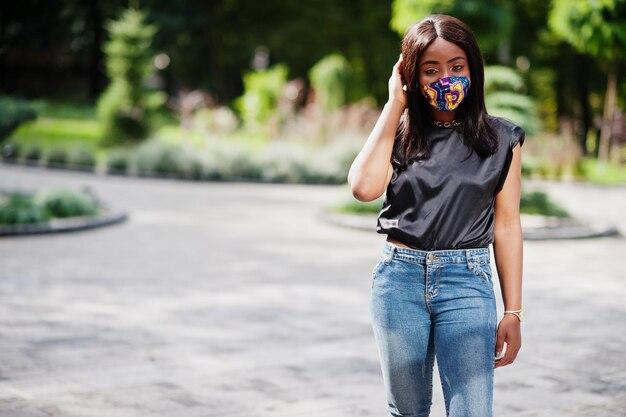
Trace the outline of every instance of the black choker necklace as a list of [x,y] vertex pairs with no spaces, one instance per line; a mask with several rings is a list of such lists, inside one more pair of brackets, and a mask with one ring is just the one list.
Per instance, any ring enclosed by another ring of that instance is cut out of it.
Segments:
[[461,123],[455,120],[453,120],[450,122],[444,122],[431,119],[432,123],[434,126],[447,128],[452,127],[456,127],[461,125]]

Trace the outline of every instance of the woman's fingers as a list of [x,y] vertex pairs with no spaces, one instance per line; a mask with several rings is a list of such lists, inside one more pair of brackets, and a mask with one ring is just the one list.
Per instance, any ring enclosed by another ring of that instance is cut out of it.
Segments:
[[495,367],[505,366],[510,364],[513,363],[519,351],[519,346],[516,346],[512,344],[507,343],[507,346],[506,351],[504,357],[500,359],[496,359],[495,363]]
[[389,80],[389,96],[390,100],[396,100],[400,102],[406,107],[406,102],[405,91],[407,91],[403,89],[402,74],[402,68],[403,64],[402,57],[401,53],[396,63],[394,64],[391,76]]
[[514,361],[521,347],[521,336],[519,323],[512,320],[508,320],[503,319],[498,327],[497,334],[495,352],[496,350],[496,357],[500,356],[505,343],[506,341],[506,351],[503,357],[499,359],[495,359],[495,367],[506,366]]

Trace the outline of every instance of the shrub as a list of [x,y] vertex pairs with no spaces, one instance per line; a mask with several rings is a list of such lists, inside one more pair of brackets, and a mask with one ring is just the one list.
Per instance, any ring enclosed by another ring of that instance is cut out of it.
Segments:
[[349,169],[352,162],[356,157],[362,147],[362,143],[358,140],[353,140],[349,138],[337,138],[334,142],[318,151],[313,156],[309,165],[309,172],[306,182],[315,183],[323,183],[342,184],[346,182]]
[[248,146],[235,145],[227,147],[229,149],[222,149],[218,151],[218,166],[223,179],[238,179],[261,180],[263,173],[263,169],[258,158],[256,158],[252,150]]
[[309,77],[314,90],[316,94],[316,100],[325,111],[330,111],[338,109],[346,104],[348,100],[348,85],[352,72],[351,66],[347,59],[341,54],[332,54],[323,58],[314,65],[309,72]]
[[227,134],[233,133],[238,126],[238,119],[234,112],[227,107],[223,106],[220,107],[200,109],[194,112],[193,119],[194,127],[199,131],[204,133]]
[[78,193],[61,189],[59,190],[44,191],[36,194],[33,199],[43,207],[52,217],[59,218],[63,218],[79,216],[94,215],[98,213],[98,204],[92,197],[84,193]]
[[0,197],[0,224],[15,225],[20,224],[43,223],[49,220],[50,214],[42,207],[32,200],[30,196],[26,194],[17,192],[13,192]]
[[139,173],[146,175],[159,174],[168,176],[187,177],[191,169],[191,159],[182,147],[178,145],[164,142],[157,139],[153,139],[139,146],[134,153],[134,162]]
[[130,166],[131,155],[131,151],[125,148],[116,148],[109,151],[107,155],[106,162],[107,169],[110,171],[124,172],[128,170]]
[[280,182],[297,183],[302,182],[308,177],[307,156],[302,148],[282,142],[271,142],[259,153],[259,164],[261,167],[261,173],[260,178],[265,181],[274,182]]
[[69,154],[68,150],[64,147],[60,146],[56,146],[51,148],[50,148],[46,154],[46,162],[48,165],[59,166],[63,166],[67,165],[69,158]]
[[495,65],[485,67],[485,92],[486,96],[485,101],[490,114],[508,119],[517,124],[523,127],[528,135],[532,135],[539,130],[539,122],[536,114],[535,105],[532,99],[523,92],[524,83],[522,77],[514,70],[508,67]]
[[3,97],[0,100],[0,143],[4,140],[21,124],[30,120],[34,120],[37,116],[35,109],[27,101]]
[[70,152],[69,159],[71,165],[79,167],[89,168],[93,168],[96,164],[96,160],[95,155],[93,149],[82,146],[73,148]]
[[569,217],[569,213],[565,210],[549,199],[546,193],[538,191],[533,191],[535,192],[522,193],[520,204],[520,212],[528,214],[539,214],[548,216],[565,217]]
[[107,27],[110,33],[110,39],[104,47],[107,58],[107,74],[112,81],[98,102],[98,114],[104,125],[104,133],[102,144],[107,145],[138,141],[146,137],[149,132],[150,118],[158,108],[162,106],[165,101],[165,96],[162,92],[150,91],[145,87],[145,81],[152,71],[153,67],[153,54],[150,48],[153,37],[157,31],[156,26],[144,23],[145,14],[139,10],[127,9],[118,21],[109,21]]
[[36,144],[29,144],[24,151],[23,156],[23,160],[33,162],[38,161],[42,158],[43,154],[42,150],[40,146]]
[[617,164],[605,162],[590,158],[580,158],[577,162],[574,168],[574,173],[577,177],[597,183],[606,184],[626,184],[626,165],[621,166]]
[[283,64],[277,64],[271,68],[258,70],[244,74],[243,78],[244,88],[244,94],[236,100],[236,104],[245,125],[248,129],[255,130],[271,121],[270,119],[274,119],[278,118],[278,102],[287,81],[288,67]]

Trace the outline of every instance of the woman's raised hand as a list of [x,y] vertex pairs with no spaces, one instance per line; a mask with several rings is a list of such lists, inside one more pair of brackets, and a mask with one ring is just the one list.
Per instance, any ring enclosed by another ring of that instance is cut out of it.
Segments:
[[389,80],[389,102],[397,101],[403,105],[405,108],[407,104],[406,93],[403,89],[402,73],[403,67],[403,58],[401,53],[398,60],[395,64],[393,68],[392,74]]

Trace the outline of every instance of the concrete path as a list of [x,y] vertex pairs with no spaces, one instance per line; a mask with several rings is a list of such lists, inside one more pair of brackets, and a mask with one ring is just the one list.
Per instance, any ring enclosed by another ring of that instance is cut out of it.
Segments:
[[[382,248],[384,236],[330,225],[319,220],[320,208],[349,197],[346,187],[187,182],[110,177],[0,165],[0,187],[33,190],[54,185],[78,189],[87,184],[104,200],[130,212],[128,223],[74,234],[0,238],[0,417],[107,417],[164,416],[187,417],[385,416],[385,398],[368,312],[371,271]],[[626,239],[605,238],[596,240],[525,242],[523,348],[514,365],[496,369],[495,413],[496,417],[626,417]],[[626,188],[589,186],[529,181],[527,185],[546,189],[582,218],[614,222],[626,233]],[[436,379],[432,417],[444,417],[441,387]]]

